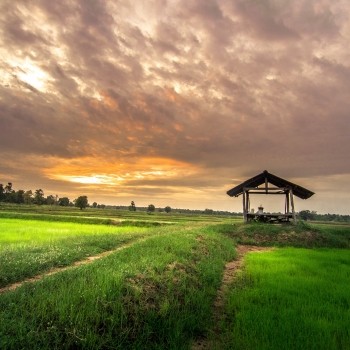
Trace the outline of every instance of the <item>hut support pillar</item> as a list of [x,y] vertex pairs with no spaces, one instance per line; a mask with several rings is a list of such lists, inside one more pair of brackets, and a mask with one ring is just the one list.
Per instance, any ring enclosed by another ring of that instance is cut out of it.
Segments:
[[285,211],[285,214],[289,214],[290,210],[290,193],[288,190],[286,193]]
[[247,193],[245,189],[243,189],[243,210],[244,222],[247,223],[247,204],[249,197],[248,199]]
[[249,193],[247,190],[246,197],[246,212],[249,213],[250,211],[250,202]]
[[292,189],[290,189],[290,198],[292,213],[293,219],[293,223],[296,224],[296,217],[294,205],[294,198]]

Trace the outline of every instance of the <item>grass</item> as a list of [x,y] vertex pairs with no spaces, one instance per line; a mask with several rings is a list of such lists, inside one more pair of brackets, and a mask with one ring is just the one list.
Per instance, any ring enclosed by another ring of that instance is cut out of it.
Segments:
[[0,219],[0,264],[1,268],[0,281],[0,288],[12,283],[20,281],[26,278],[31,277],[55,267],[67,266],[78,260],[113,249],[127,242],[151,233],[151,229],[139,227],[96,225],[82,224],[63,222],[50,222],[31,220],[5,219]]
[[210,311],[220,280],[225,261],[234,257],[234,248],[229,238],[220,237],[211,230],[196,227],[177,230],[173,227],[163,227],[164,234],[150,237],[145,241],[139,242],[122,251],[113,254],[92,264],[83,266],[48,277],[37,283],[24,285],[15,291],[0,295],[0,337],[3,349],[35,348],[46,349],[171,349],[189,349],[191,339],[205,332],[211,321]]
[[215,226],[217,231],[226,234],[235,240],[237,243],[242,244],[266,246],[279,246],[277,247],[289,246],[311,248],[331,247],[338,248],[350,248],[350,225],[325,225],[309,224],[301,221],[296,224],[298,225],[286,224],[275,225],[262,223],[255,223],[245,224],[237,223],[231,224],[223,223]]
[[65,221],[72,222],[104,224],[116,223],[125,221],[148,222],[169,223],[208,222],[236,221],[241,222],[241,218],[226,216],[228,215],[213,215],[182,213],[173,212],[169,213],[161,212],[156,212],[149,215],[147,212],[138,210],[134,212],[128,210],[112,209],[87,208],[83,210],[73,207],[48,206],[46,205],[41,206],[31,205],[19,205],[4,203],[0,203],[0,218],[18,218],[57,221]]
[[235,281],[229,293],[226,311],[226,318],[222,325],[223,336],[217,345],[219,349],[323,349],[327,350],[336,349],[349,349],[350,339],[349,325],[350,321],[350,250],[323,249],[315,250],[285,248],[262,254],[249,254],[246,258],[246,264],[244,270]]
[[218,349],[345,349],[350,342],[348,327],[350,298],[348,287],[350,280],[350,231],[347,225],[312,224],[300,222],[297,226],[289,225],[243,224],[235,219],[212,215],[197,215],[133,212],[117,210],[89,209],[82,211],[72,208],[0,205],[0,287],[19,281],[58,266],[69,266],[75,261],[119,247],[130,242],[126,247],[90,264],[72,268],[44,278],[34,283],[25,283],[16,290],[0,294],[0,349],[190,349],[193,340],[204,337],[214,329],[212,314],[214,301],[220,285],[225,263],[235,257],[235,243],[252,244],[279,247],[305,247],[313,249],[280,248],[268,253],[248,254],[245,267],[229,289],[224,317],[219,326],[221,333],[214,336],[213,341]]

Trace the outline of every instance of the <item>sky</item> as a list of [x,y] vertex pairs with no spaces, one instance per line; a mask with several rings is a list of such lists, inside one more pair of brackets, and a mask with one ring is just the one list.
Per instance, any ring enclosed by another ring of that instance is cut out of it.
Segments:
[[[315,192],[309,200],[296,200],[296,210],[314,210],[320,213],[350,214],[350,122],[350,2],[346,0],[151,0],[144,1],[70,0],[0,0],[0,183],[12,182],[14,189],[43,189],[46,195],[68,196],[72,200],[80,195],[87,195],[90,202],[128,206],[133,199],[138,207],[153,204],[157,207],[242,211],[242,197],[230,198],[225,191],[266,170]],[[284,208],[284,200],[260,196],[252,200],[252,207],[263,204],[268,212]]]

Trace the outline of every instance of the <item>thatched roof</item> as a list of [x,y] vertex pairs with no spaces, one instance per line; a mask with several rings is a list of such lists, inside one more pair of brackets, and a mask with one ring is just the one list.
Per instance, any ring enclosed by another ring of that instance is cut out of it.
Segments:
[[270,173],[266,170],[261,173],[249,179],[237,186],[227,191],[227,194],[232,197],[234,196],[238,196],[243,193],[243,188],[248,187],[257,187],[265,183],[266,180],[273,185],[277,187],[288,187],[292,189],[294,195],[302,199],[306,199],[312,196],[314,192],[286,180]]

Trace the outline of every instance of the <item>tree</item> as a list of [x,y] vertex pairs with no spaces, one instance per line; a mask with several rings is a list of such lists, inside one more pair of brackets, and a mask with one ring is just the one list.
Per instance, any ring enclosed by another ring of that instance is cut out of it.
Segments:
[[152,204],[148,205],[148,207],[147,212],[150,213],[154,212],[155,210],[155,206]]
[[59,198],[58,203],[59,206],[69,206],[70,202],[68,197],[61,197],[63,198]]
[[92,208],[96,208],[98,206],[97,202],[93,202],[92,206],[94,207]]
[[171,207],[170,206],[166,206],[164,209],[166,213],[170,213],[171,211]]
[[129,207],[129,211],[136,211],[136,206],[134,201],[131,201],[131,205]]
[[50,196],[47,196],[46,200],[46,204],[49,205],[54,205],[56,201],[55,197],[52,195],[48,195]]
[[4,197],[5,202],[15,202],[15,192],[12,188],[12,183],[9,182],[5,187],[4,189],[4,193],[5,199]]
[[38,205],[41,205],[45,203],[44,193],[42,189],[38,189],[35,191],[34,198],[34,203]]
[[24,203],[27,204],[32,204],[33,202],[33,194],[31,190],[29,190],[25,192],[23,196],[24,198]]
[[307,210],[303,210],[299,212],[299,215],[300,219],[305,220],[305,221],[308,220],[313,220],[315,218],[316,214],[316,212],[314,211]]
[[24,203],[24,197],[25,191],[23,190],[18,190],[15,194],[16,199],[16,203],[20,204]]
[[8,194],[13,192],[12,185],[13,184],[9,182],[5,187],[4,189],[4,193]]
[[80,210],[81,210],[87,207],[88,205],[88,200],[87,196],[79,196],[78,198],[74,200],[75,206],[80,208]]
[[4,189],[3,184],[0,184],[0,201],[3,201],[5,198],[5,193],[4,195],[5,190]]

